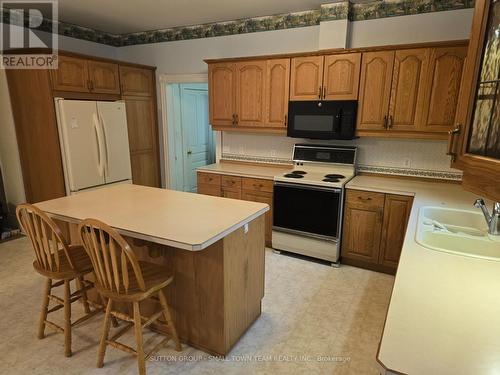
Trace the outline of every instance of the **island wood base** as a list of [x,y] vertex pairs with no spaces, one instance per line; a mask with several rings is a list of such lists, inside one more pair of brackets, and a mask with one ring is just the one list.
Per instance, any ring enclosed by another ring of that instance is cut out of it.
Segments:
[[[264,266],[265,248],[264,239],[265,223],[264,214],[249,223],[247,234],[243,226],[205,249],[198,251],[185,250],[131,238],[126,238],[140,260],[165,265],[174,275],[174,280],[165,290],[166,295],[179,336],[183,342],[211,354],[226,355],[250,326],[261,315],[261,300],[264,295]],[[145,301],[141,309],[148,316],[148,309],[155,310],[155,301]],[[75,225],[71,223],[71,237],[73,243],[77,242],[74,230]]]

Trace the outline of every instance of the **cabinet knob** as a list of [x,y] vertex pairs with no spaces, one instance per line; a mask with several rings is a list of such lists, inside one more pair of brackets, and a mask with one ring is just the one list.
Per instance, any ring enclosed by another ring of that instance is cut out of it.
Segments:
[[386,114],[383,119],[383,126],[386,130],[388,127],[388,117]]
[[192,153],[192,151],[190,150],[186,152],[188,153],[186,154],[191,155]]
[[319,87],[318,98],[321,99],[322,91],[322,87],[321,86]]

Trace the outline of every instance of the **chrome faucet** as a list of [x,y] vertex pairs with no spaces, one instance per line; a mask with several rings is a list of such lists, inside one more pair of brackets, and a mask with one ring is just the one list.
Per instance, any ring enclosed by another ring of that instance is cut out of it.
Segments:
[[477,199],[473,206],[481,209],[488,225],[488,233],[491,235],[500,235],[500,202],[496,202],[493,206],[493,211],[491,215],[487,208],[483,199]]

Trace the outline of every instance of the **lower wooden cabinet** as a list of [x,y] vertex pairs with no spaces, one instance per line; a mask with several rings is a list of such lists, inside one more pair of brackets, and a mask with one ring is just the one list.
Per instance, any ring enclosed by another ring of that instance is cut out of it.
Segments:
[[344,214],[344,224],[341,248],[341,263],[349,264],[378,271],[394,274],[397,268],[406,230],[407,224],[413,201],[413,197],[354,190],[347,190]]
[[269,180],[216,174],[216,173],[197,172],[197,192],[200,194],[252,201],[268,204],[271,208],[265,215],[265,238],[266,246],[270,247],[272,246],[273,190],[273,181]]

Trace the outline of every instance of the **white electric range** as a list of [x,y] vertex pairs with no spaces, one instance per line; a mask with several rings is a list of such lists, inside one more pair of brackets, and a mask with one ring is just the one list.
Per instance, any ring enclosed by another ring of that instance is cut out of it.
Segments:
[[339,265],[344,195],[344,185],[355,176],[356,152],[356,147],[327,145],[295,144],[293,151],[294,168],[287,172],[274,177],[273,235],[272,240],[272,245],[275,250],[282,250],[322,259],[331,262],[333,266]]

